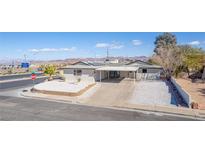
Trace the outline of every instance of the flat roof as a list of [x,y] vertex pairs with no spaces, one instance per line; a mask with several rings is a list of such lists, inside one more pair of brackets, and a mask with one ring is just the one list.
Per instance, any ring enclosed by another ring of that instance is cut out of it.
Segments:
[[135,65],[123,65],[119,66],[120,64],[107,65],[109,64],[102,65],[100,66],[101,65],[96,66],[92,65],[82,65],[76,64],[78,65],[69,65],[65,67],[60,68],[63,69],[92,69],[97,70],[112,71],[136,71],[140,68],[151,68],[162,69],[162,67],[157,65],[141,65],[143,64]]
[[62,68],[63,69],[94,69],[99,68],[97,66],[83,65],[70,65]]
[[120,66],[116,67],[118,66],[113,67],[109,66],[104,66],[106,67],[101,67],[96,69],[96,70],[101,71],[137,71],[139,67],[130,67]]

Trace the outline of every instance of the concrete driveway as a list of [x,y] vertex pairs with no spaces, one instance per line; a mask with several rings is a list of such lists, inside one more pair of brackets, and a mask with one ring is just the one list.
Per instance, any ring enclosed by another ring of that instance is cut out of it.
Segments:
[[135,86],[137,83],[132,80],[128,79],[119,80],[113,79],[115,80],[107,80],[103,81],[98,89],[89,97],[84,99],[83,101],[86,103],[96,105],[114,106],[118,106],[127,102],[128,102],[133,93]]
[[133,80],[127,79],[119,80],[121,81],[114,79],[116,80],[111,80],[102,82],[100,87],[90,96],[80,101],[93,105],[110,106],[123,106],[126,104],[135,104],[154,105],[161,105],[176,106],[177,103],[171,88],[170,88],[166,82],[162,81],[140,81],[134,82]]

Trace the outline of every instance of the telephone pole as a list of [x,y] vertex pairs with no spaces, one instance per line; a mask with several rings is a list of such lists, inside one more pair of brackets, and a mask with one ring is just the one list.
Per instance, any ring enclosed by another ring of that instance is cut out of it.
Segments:
[[109,61],[109,51],[107,47],[107,58]]

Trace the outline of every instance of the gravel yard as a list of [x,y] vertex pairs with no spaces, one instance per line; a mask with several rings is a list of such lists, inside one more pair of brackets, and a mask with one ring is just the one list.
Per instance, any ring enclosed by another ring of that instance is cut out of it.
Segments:
[[130,103],[136,104],[140,103],[141,104],[148,104],[165,105],[176,105],[177,103],[172,90],[166,82],[162,81],[141,81],[137,83],[133,92],[133,94],[130,100]]

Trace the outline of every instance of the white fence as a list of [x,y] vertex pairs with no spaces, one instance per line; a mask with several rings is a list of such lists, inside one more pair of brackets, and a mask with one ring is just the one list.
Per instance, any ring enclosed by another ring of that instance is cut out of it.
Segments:
[[160,74],[158,73],[137,73],[137,77],[136,75],[137,80],[156,80],[160,79]]
[[191,107],[192,100],[191,97],[188,92],[187,92],[178,84],[174,78],[171,78],[171,82],[174,84],[178,91],[181,95],[183,98],[185,102],[185,104],[186,102],[188,106]]

